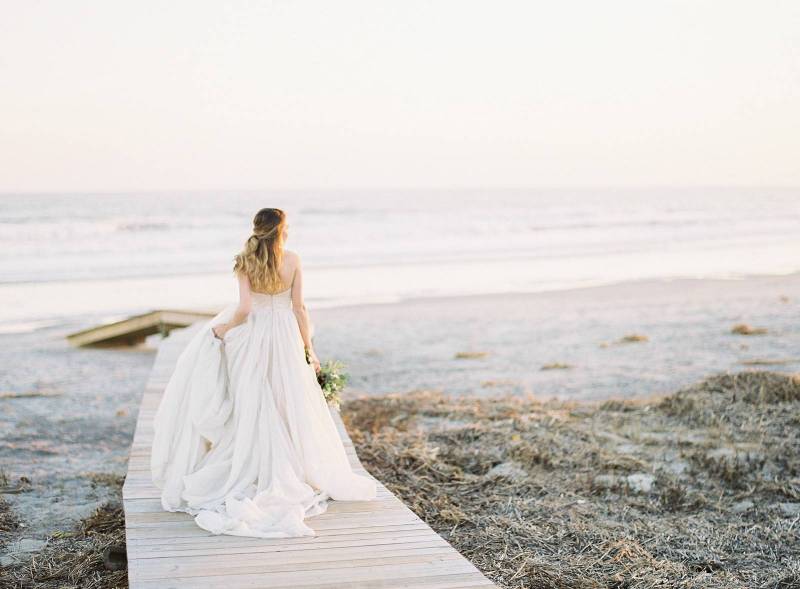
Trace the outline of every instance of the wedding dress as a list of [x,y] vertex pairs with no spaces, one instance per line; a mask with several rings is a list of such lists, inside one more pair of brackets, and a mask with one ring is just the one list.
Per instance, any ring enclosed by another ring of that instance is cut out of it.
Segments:
[[329,500],[367,500],[376,497],[375,480],[353,473],[312,366],[306,362],[303,343],[291,304],[291,288],[274,295],[252,292],[252,308],[245,322],[230,329],[221,340],[212,333],[212,326],[229,321],[238,305],[230,304],[194,334],[178,359],[155,416],[151,463],[152,480],[161,491],[162,509],[192,514],[198,526],[213,533],[270,538],[316,535],[303,519],[326,511]]

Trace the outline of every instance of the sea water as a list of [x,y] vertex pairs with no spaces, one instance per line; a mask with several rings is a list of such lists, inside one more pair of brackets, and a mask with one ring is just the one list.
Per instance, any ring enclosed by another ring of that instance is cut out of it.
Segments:
[[262,207],[281,207],[289,218],[288,248],[301,253],[305,270],[305,296],[310,309],[428,297],[559,290],[648,279],[723,278],[800,272],[800,189],[631,188],[625,189],[270,191],[254,192],[0,195],[0,333],[24,332],[64,322],[90,324],[156,308],[216,308],[236,300],[236,284],[231,272],[232,260],[250,233],[253,214]]

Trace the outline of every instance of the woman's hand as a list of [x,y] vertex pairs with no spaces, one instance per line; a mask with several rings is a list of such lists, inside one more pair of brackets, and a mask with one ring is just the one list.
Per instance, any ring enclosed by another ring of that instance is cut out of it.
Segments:
[[212,327],[212,332],[218,339],[223,340],[224,336],[228,329],[227,324],[219,324]]
[[308,358],[309,363],[314,369],[315,373],[319,373],[321,369],[320,362],[313,349],[314,348],[306,348],[306,354]]

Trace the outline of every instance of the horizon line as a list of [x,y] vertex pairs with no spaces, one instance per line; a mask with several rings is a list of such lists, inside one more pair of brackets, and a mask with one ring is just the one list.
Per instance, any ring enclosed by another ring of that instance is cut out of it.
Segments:
[[712,184],[620,184],[585,185],[577,184],[539,185],[433,186],[405,186],[401,187],[379,186],[355,187],[274,187],[252,188],[163,188],[82,190],[84,189],[56,190],[0,190],[0,197],[13,196],[46,196],[50,195],[69,196],[106,196],[140,194],[191,193],[224,193],[325,192],[363,192],[376,191],[391,192],[436,191],[440,192],[453,191],[529,191],[552,190],[578,190],[582,191],[601,190],[688,189],[742,189],[795,190],[800,189],[800,185],[780,184]]

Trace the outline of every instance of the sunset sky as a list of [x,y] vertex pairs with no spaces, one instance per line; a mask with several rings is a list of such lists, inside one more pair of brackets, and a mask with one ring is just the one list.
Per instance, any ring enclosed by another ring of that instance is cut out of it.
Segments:
[[800,186],[800,2],[788,1],[691,0],[631,1],[324,1],[223,2],[219,0],[107,2],[109,1],[6,1],[0,23],[0,192],[393,187],[709,185]]

